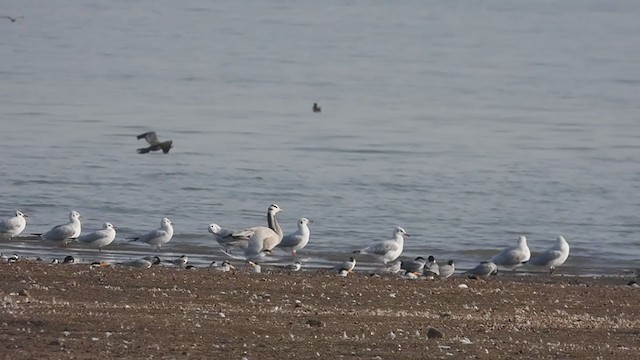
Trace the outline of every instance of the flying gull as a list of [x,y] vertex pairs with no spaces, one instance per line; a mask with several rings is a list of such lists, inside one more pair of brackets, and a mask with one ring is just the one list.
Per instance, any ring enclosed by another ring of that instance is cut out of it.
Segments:
[[148,142],[150,146],[145,148],[140,148],[136,151],[141,154],[149,153],[151,151],[157,151],[162,150],[166,155],[172,147],[172,140],[163,141],[161,142],[158,138],[155,131],[151,131],[138,135],[137,138],[138,140],[144,138]]

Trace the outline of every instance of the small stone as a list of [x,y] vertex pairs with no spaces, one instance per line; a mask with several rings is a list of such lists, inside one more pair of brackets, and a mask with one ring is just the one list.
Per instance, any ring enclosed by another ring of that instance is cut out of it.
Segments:
[[459,283],[458,288],[463,289],[467,289],[468,287],[468,285],[464,284],[460,284]]
[[428,339],[437,338],[443,338],[444,334],[441,331],[434,328],[429,328],[427,332],[427,337]]
[[20,290],[19,294],[20,296],[29,297],[29,294],[27,290],[25,289],[21,289],[23,290]]
[[319,320],[313,319],[311,319],[306,321],[306,324],[311,327],[325,327],[326,325],[325,323]]

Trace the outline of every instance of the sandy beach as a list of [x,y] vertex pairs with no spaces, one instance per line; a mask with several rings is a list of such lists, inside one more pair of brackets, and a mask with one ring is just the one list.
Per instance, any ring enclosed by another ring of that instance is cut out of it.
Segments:
[[291,272],[275,271],[258,274],[243,272],[214,272],[204,269],[188,270],[166,266],[142,269],[113,266],[92,268],[87,264],[50,264],[22,260],[15,263],[0,263],[0,343],[4,345],[3,358],[19,359],[96,358],[162,359],[223,357],[233,359],[334,358],[381,359],[414,358],[526,358],[633,359],[640,353],[640,289],[626,286],[631,278],[608,277],[604,278],[556,276],[517,276],[501,274],[486,281],[467,279],[458,274],[444,281],[408,280],[393,276],[373,276],[367,273],[354,273],[341,278],[327,270]]

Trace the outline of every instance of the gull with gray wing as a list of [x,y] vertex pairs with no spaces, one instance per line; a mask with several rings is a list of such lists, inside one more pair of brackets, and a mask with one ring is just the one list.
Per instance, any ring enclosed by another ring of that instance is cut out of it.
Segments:
[[69,242],[74,238],[80,237],[81,229],[81,222],[80,220],[82,217],[79,212],[75,211],[71,211],[69,214],[69,223],[58,225],[54,227],[50,230],[42,234],[32,234],[37,235],[43,240],[49,241],[60,242],[65,245]]
[[20,211],[16,210],[14,216],[8,219],[0,221],[0,236],[7,236],[11,239],[21,234],[24,230],[26,226],[26,217],[29,217]]
[[174,231],[171,220],[167,218],[163,218],[161,221],[160,227],[145,234],[135,238],[131,241],[143,242],[156,247],[158,250],[163,245],[169,242],[173,236]]
[[491,260],[495,265],[511,268],[514,272],[516,268],[521,266],[528,262],[530,258],[530,251],[527,245],[527,240],[525,236],[519,236],[518,238],[517,245],[508,248],[493,257]]
[[109,222],[105,222],[102,229],[80,236],[75,239],[77,243],[85,244],[95,248],[98,248],[100,252],[103,247],[107,246],[113,242],[116,236],[116,227]]
[[556,268],[557,267],[563,265],[569,256],[570,248],[569,244],[563,236],[558,236],[557,239],[556,244],[542,253],[538,255],[531,258],[529,264],[536,266],[546,267],[549,268],[550,274],[553,274]]
[[297,251],[302,249],[308,244],[310,237],[310,230],[308,226],[312,221],[306,218],[300,218],[297,223],[298,229],[296,232],[283,236],[282,240],[277,246],[285,250],[290,250],[293,257],[297,255]]
[[162,150],[166,155],[172,147],[172,140],[164,141],[159,140],[155,131],[149,131],[151,132],[146,132],[137,136],[138,140],[144,138],[150,146],[144,148],[140,148],[136,151],[141,154],[149,153],[151,151],[157,151]]
[[404,241],[404,236],[411,236],[401,227],[396,227],[393,232],[393,239],[382,241],[360,250],[354,251],[354,253],[369,254],[378,258],[385,265],[390,262],[393,261],[399,257],[403,251]]

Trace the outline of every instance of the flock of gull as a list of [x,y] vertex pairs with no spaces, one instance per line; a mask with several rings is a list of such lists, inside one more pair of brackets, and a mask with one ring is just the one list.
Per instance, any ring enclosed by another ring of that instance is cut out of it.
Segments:
[[[277,214],[283,210],[276,204],[271,204],[267,211],[267,224],[237,229],[229,229],[213,223],[207,227],[220,247],[222,252],[231,258],[243,260],[250,272],[261,272],[260,262],[268,257],[277,248],[290,253],[295,260],[298,251],[306,247],[310,238],[309,224],[313,221],[306,218],[300,218],[297,223],[298,228],[295,232],[285,235],[277,219]],[[433,256],[426,258],[418,257],[413,260],[399,260],[404,248],[404,238],[411,236],[401,227],[395,227],[392,239],[376,242],[367,247],[354,251],[348,261],[338,264],[332,268],[339,276],[346,276],[355,270],[357,254],[373,256],[378,259],[383,271],[402,275],[407,278],[445,279],[453,275],[456,270],[454,261],[450,260],[442,265],[438,264]],[[515,245],[505,249],[488,260],[480,263],[474,268],[463,273],[470,277],[482,279],[497,273],[499,267],[515,270],[519,267],[528,264],[547,268],[551,274],[568,259],[570,247],[563,236],[558,236],[557,241],[552,247],[532,257],[525,236],[520,236]],[[43,233],[33,233],[43,241],[58,243],[65,246],[74,242],[101,250],[115,241],[117,228],[109,222],[104,223],[102,229],[82,234],[81,214],[76,211],[70,211],[68,223],[58,225]],[[171,240],[174,234],[173,224],[169,218],[163,218],[158,228],[126,240],[144,243],[159,249]],[[20,211],[14,211],[16,216],[0,221],[0,236],[14,241],[27,227],[27,215]],[[156,255],[130,261],[121,264],[139,267],[150,267],[162,262]],[[219,264],[215,261],[209,266],[209,270],[226,271],[236,270],[230,261],[226,260]],[[184,255],[169,262],[183,268],[195,268],[187,262],[189,257]],[[302,266],[300,260],[280,267],[297,272]],[[73,262],[73,258],[64,261]]]

